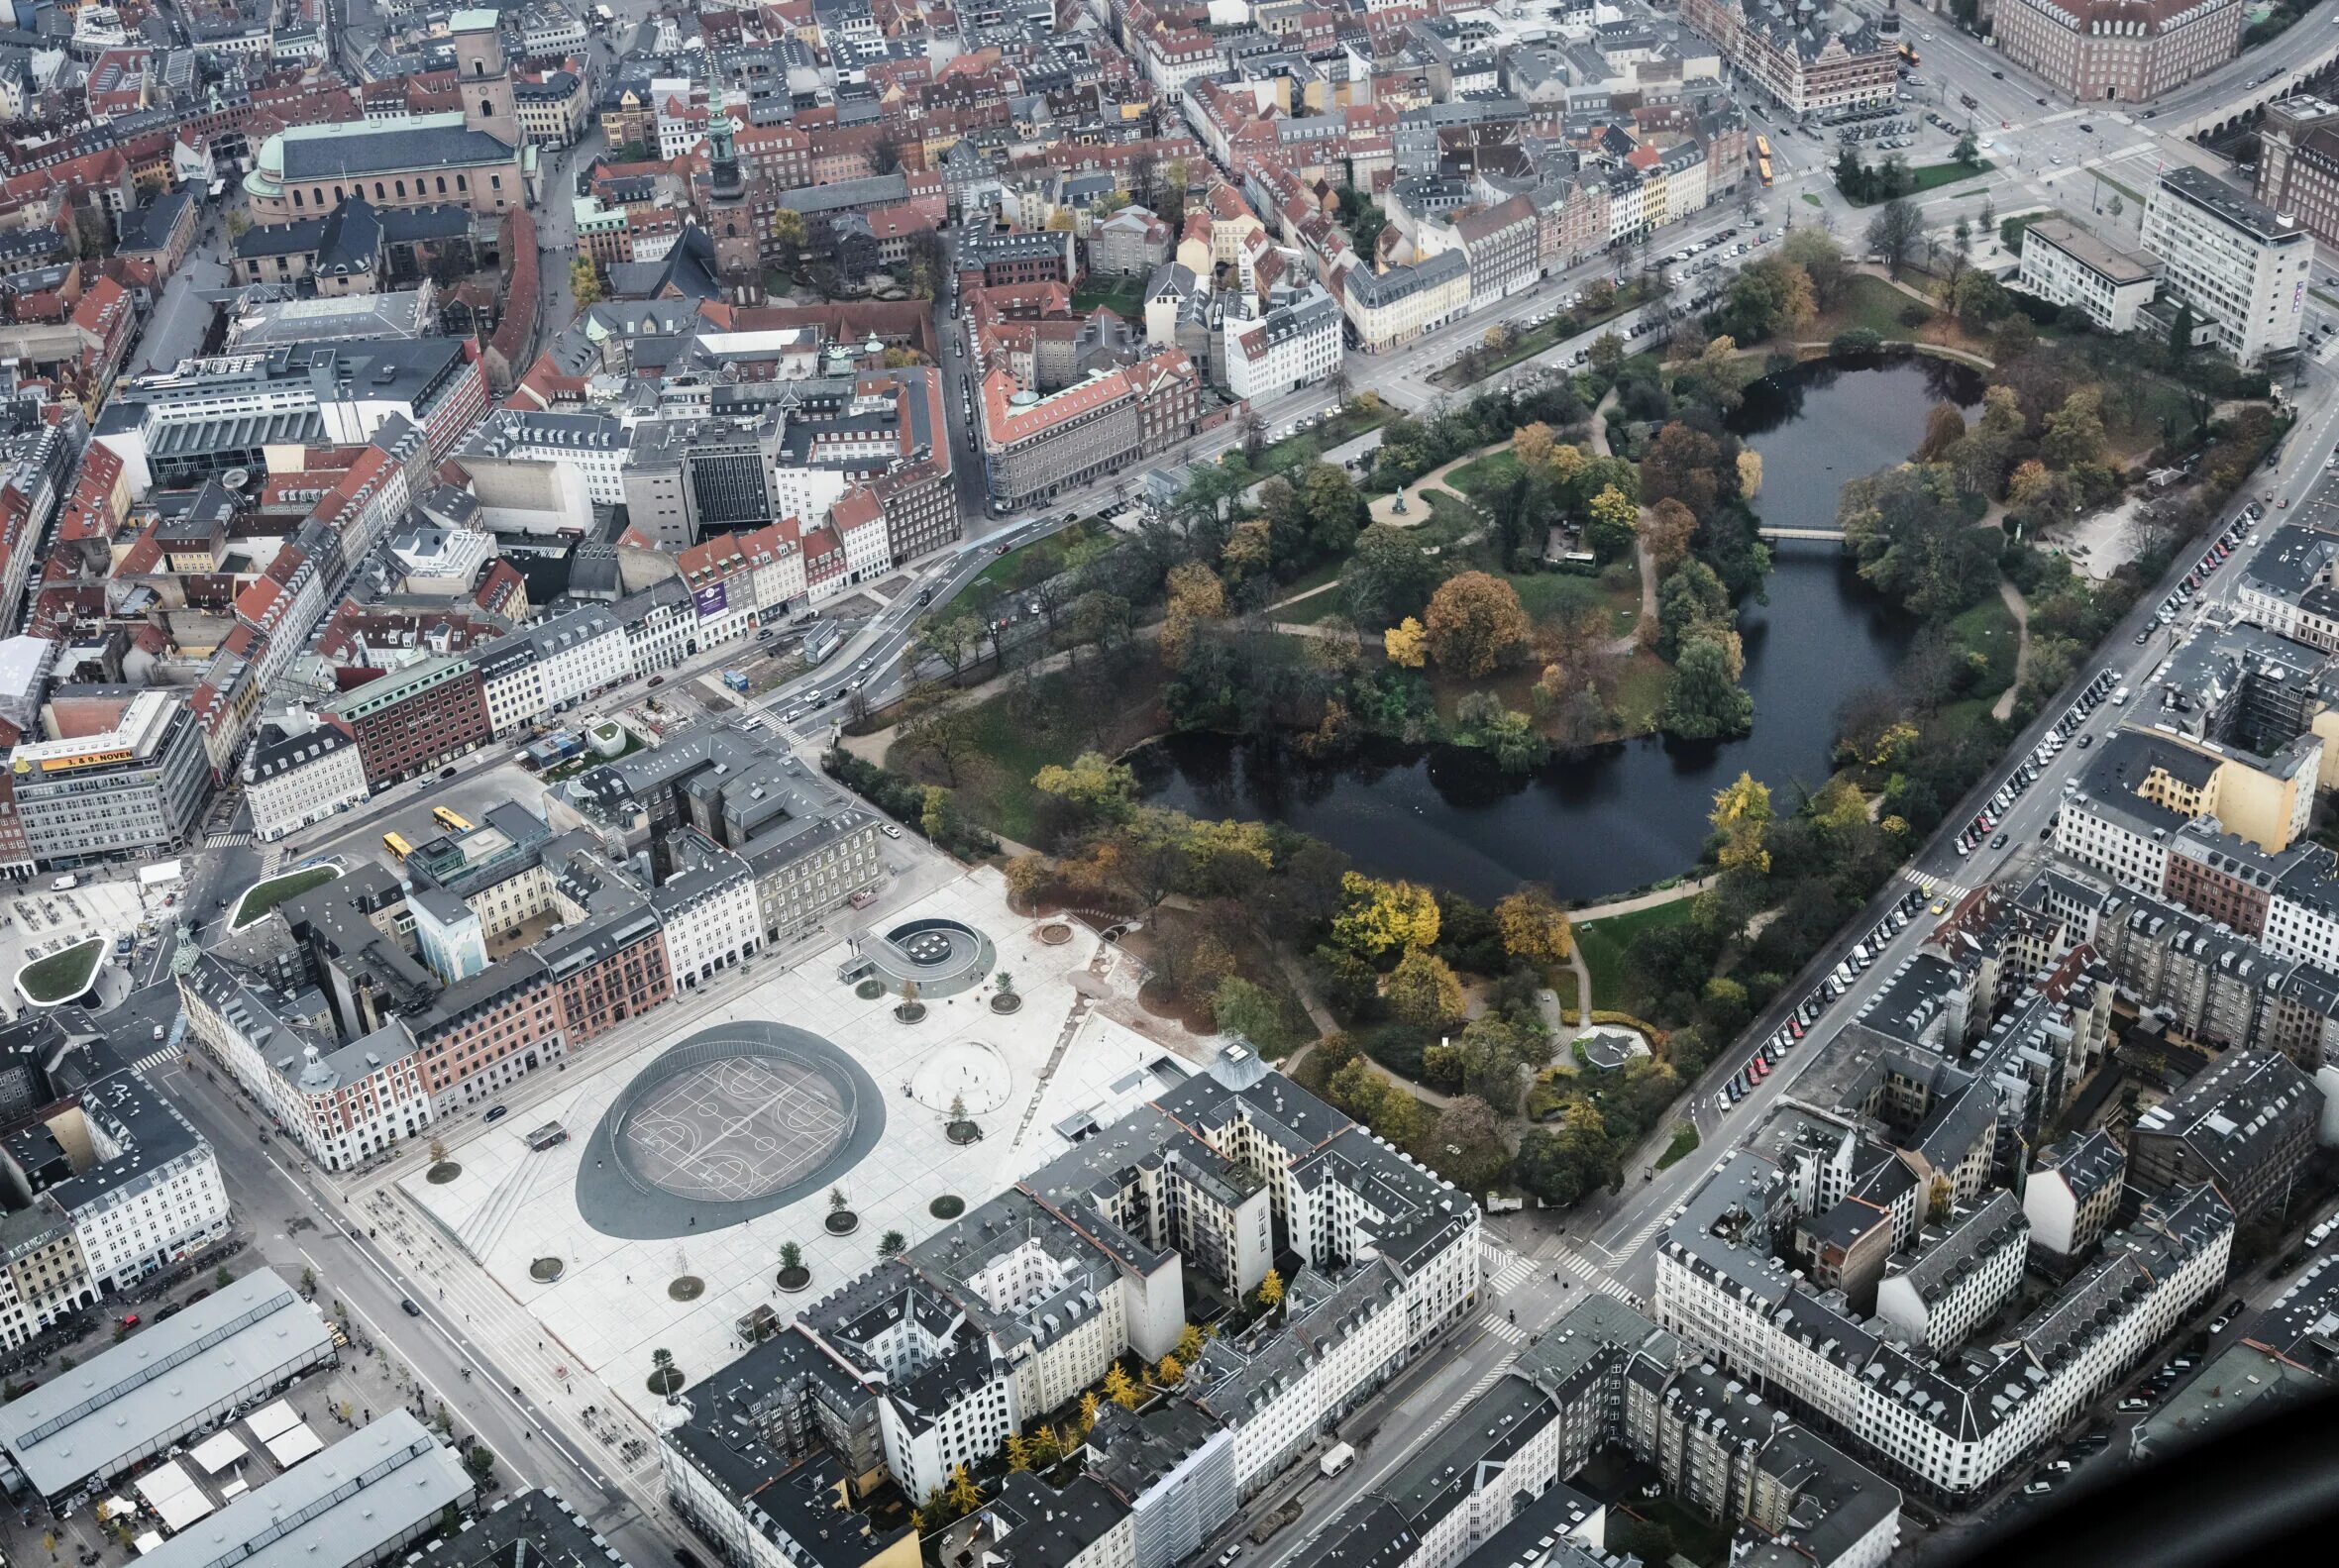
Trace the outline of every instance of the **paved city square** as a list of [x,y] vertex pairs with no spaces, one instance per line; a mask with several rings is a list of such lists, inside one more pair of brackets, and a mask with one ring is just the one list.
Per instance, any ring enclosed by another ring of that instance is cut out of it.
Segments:
[[[668,1349],[692,1380],[731,1356],[741,1320],[763,1307],[787,1318],[797,1302],[775,1288],[781,1246],[800,1245],[817,1296],[867,1267],[890,1230],[914,1243],[943,1225],[931,1206],[947,1195],[973,1205],[1067,1146],[1056,1125],[1089,1113],[1104,1121],[1156,1081],[1143,1071],[1169,1049],[1114,1017],[1132,1017],[1140,970],[1119,951],[1075,922],[1069,941],[1044,941],[1041,921],[1011,913],[996,871],[967,874],[883,923],[953,919],[996,943],[999,965],[976,989],[927,1002],[921,1022],[901,1023],[892,990],[867,998],[837,977],[853,951],[842,941],[787,972],[773,971],[689,1018],[655,1014],[641,1037],[587,1047],[558,1094],[450,1144],[460,1176],[434,1185],[418,1165],[399,1187],[614,1394],[646,1409],[658,1403],[645,1387],[653,1349]],[[736,1054],[675,1070],[676,1056],[722,1047],[727,1026],[826,1042],[867,1075],[874,1103],[855,1104],[819,1073],[779,1060]],[[671,1236],[631,1240],[586,1217],[594,1192],[618,1192],[631,1212],[674,1203],[687,1215]],[[827,1227],[835,1151],[877,1126],[867,1152],[833,1176],[859,1223],[843,1237]],[[944,1130],[954,1103],[982,1128],[979,1142],[954,1144]],[[998,968],[1010,971],[1020,1005],[1006,1015],[992,1010]],[[557,1121],[571,1136],[546,1150],[532,1151],[528,1135]],[[596,1165],[614,1154],[612,1138],[624,1140],[630,1176]],[[784,1200],[743,1219],[728,1219],[774,1192]]]

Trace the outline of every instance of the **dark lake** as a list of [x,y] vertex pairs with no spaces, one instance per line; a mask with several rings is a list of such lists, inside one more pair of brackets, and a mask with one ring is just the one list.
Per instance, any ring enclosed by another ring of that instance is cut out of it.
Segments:
[[[1837,708],[1854,691],[1888,680],[1912,632],[1864,586],[1835,544],[1785,541],[1777,546],[1765,603],[1748,602],[1741,621],[1755,725],[1748,738],[1726,743],[1683,743],[1651,737],[1602,748],[1526,775],[1505,774],[1474,749],[1381,745],[1321,765],[1282,741],[1180,734],[1143,749],[1135,760],[1148,800],[1203,815],[1283,822],[1338,846],[1365,872],[1434,883],[1488,903],[1524,881],[1547,883],[1562,899],[1592,900],[1687,871],[1703,846],[1713,793],[1745,770],[1783,796],[1826,780]],[[1841,483],[1909,457],[1934,401],[1978,402],[1979,380],[1964,367],[1916,360],[1837,362],[1755,384],[1731,425],[1765,461],[1760,515],[1778,526],[1832,527]]]

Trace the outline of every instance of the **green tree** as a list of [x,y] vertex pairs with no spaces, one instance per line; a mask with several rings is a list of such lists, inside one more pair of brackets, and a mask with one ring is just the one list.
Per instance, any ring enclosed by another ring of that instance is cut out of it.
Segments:
[[1542,1126],[1524,1133],[1513,1165],[1515,1179],[1524,1188],[1553,1206],[1567,1206],[1608,1182],[1616,1161],[1603,1116],[1589,1099],[1580,1095],[1569,1095],[1561,1098],[1556,1115]]
[[1439,575],[1435,560],[1425,555],[1410,531],[1376,523],[1363,530],[1340,576],[1340,590],[1350,618],[1357,627],[1376,630],[1422,614]]
[[1923,241],[1924,223],[1921,210],[1909,201],[1897,197],[1886,202],[1868,224],[1864,237],[1870,252],[1880,258],[1891,275],[1896,279]]
[[1603,488],[1589,503],[1584,542],[1598,561],[1605,564],[1627,558],[1633,552],[1638,529],[1639,509],[1635,502],[1615,485]]
[[1136,808],[1137,784],[1132,769],[1095,752],[1082,753],[1071,766],[1051,765],[1042,768],[1032,781],[1035,789],[1060,801],[1083,820],[1126,821]]
[[580,255],[573,259],[570,267],[570,290],[575,304],[580,310],[598,302],[605,296],[597,265],[590,258]]
[[1277,1001],[1263,988],[1239,976],[1229,976],[1219,983],[1213,998],[1213,1018],[1218,1031],[1242,1038],[1263,1056],[1280,1057],[1290,1046],[1290,1034]]
[[1719,739],[1744,734],[1753,726],[1754,700],[1738,683],[1728,649],[1714,637],[1700,633],[1686,644],[1677,663],[1659,725],[1668,733],[1689,740]]
[[880,1259],[891,1259],[902,1255],[906,1249],[906,1240],[902,1231],[889,1229],[881,1238],[877,1250]]
[[1954,160],[1968,168],[1975,167],[1979,161],[1978,143],[1972,132],[1968,131],[1961,135],[1956,144],[1953,154]]

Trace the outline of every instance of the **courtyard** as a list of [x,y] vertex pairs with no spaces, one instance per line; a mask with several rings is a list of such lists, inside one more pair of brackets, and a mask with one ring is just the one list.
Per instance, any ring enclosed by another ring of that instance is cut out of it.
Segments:
[[[1012,913],[999,873],[969,872],[790,968],[754,971],[710,1006],[660,1009],[619,1040],[591,1044],[524,1111],[450,1134],[444,1162],[410,1161],[395,1189],[615,1396],[647,1413],[660,1400],[647,1388],[654,1350],[669,1350],[686,1386],[731,1359],[757,1316],[783,1320],[871,1265],[889,1234],[912,1245],[1068,1147],[1072,1135],[1153,1096],[1191,1066],[1162,1042],[1183,1032],[1145,1022],[1135,1000],[1142,969],[1084,924]],[[951,977],[905,1001],[892,970],[910,954]],[[795,1245],[810,1278],[798,1296],[779,1289],[782,1248]]]

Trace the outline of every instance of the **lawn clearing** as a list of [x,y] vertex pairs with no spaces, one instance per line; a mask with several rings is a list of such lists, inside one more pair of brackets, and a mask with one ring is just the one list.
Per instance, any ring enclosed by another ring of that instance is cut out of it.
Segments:
[[1626,1004],[1626,988],[1623,974],[1624,956],[1633,939],[1645,930],[1682,923],[1690,918],[1695,899],[1685,897],[1574,926],[1575,943],[1592,978],[1594,1006],[1601,1009],[1632,1010]]
[[1101,308],[1110,308],[1126,320],[1141,321],[1144,302],[1143,280],[1131,277],[1104,286],[1090,284],[1074,291],[1071,301],[1075,310],[1085,312]]
[[230,922],[231,929],[239,929],[257,920],[281,903],[333,881],[343,875],[340,867],[328,864],[303,868],[259,882],[250,888],[239,902]]
[[1884,339],[1909,339],[1913,330],[1902,321],[1902,312],[1920,303],[1883,278],[1864,273],[1853,275],[1838,306],[1818,319],[1810,330],[1813,340],[1830,340],[1848,331],[1866,330]]
[[1699,1148],[1700,1139],[1696,1128],[1692,1122],[1685,1120],[1676,1124],[1673,1135],[1666,1148],[1653,1163],[1656,1170],[1664,1170]]
[[[1913,167],[1909,171],[1914,181],[1913,189],[1903,194],[1911,197],[1989,173],[1995,166],[1989,159],[1981,159],[1969,165],[1954,161]],[[1863,207],[1879,205],[1889,198],[1880,196],[1868,201],[1856,200],[1846,193],[1845,199],[1851,206]]]
[[1448,471],[1440,482],[1464,494],[1474,501],[1482,501],[1495,492],[1508,486],[1520,473],[1520,463],[1515,453],[1505,448],[1472,460]]
[[2019,629],[2011,611],[1999,594],[1993,592],[1953,619],[1950,628],[1961,649],[1981,655],[1986,664],[1977,676],[1971,694],[1984,700],[1993,699],[2013,683],[2019,648]]

